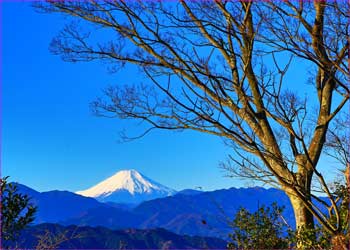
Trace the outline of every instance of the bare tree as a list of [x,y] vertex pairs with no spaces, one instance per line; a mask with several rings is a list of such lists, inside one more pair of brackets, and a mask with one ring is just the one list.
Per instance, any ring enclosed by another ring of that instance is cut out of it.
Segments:
[[50,230],[46,230],[43,234],[35,236],[38,238],[37,243],[34,249],[37,250],[47,250],[62,249],[62,244],[70,245],[69,242],[74,240],[75,239],[79,239],[84,238],[84,235],[80,233],[77,233],[79,227],[75,227],[70,233],[69,230],[62,231],[58,230],[54,232],[50,232]]
[[[335,218],[340,225],[344,233],[333,239],[333,245],[340,245],[339,241],[348,242],[348,246],[339,247],[339,249],[349,249],[350,245],[350,133],[349,129],[350,123],[350,109],[349,112],[344,113],[335,118],[329,129],[327,136],[327,140],[325,144],[325,153],[339,163],[338,168],[340,178],[333,183],[332,191],[334,192],[334,202],[328,206],[329,216]],[[335,209],[333,209],[334,206],[339,206]],[[320,187],[323,187],[322,182]]]
[[[115,86],[106,89],[103,97],[91,104],[96,115],[126,119],[136,119],[148,122],[151,126],[141,136],[156,128],[172,130],[189,129],[214,135],[224,139],[234,150],[231,166],[238,175],[276,185],[287,193],[293,205],[297,227],[314,228],[314,216],[334,237],[341,232],[339,224],[332,224],[312,200],[311,183],[315,175],[321,182],[323,177],[317,166],[324,147],[329,126],[349,99],[350,90],[346,84],[349,79],[347,56],[349,43],[349,3],[344,1],[316,1],[275,1],[271,2],[249,1],[202,1],[171,3],[147,1],[50,1],[35,4],[39,10],[46,12],[58,12],[66,14],[76,20],[83,20],[92,25],[67,25],[51,43],[51,50],[67,61],[81,61],[102,60],[108,62],[113,69],[118,69],[128,63],[137,65],[150,81],[139,85]],[[304,74],[311,77],[306,83],[315,93],[315,98],[308,99],[291,90],[292,84],[305,85],[305,76],[295,76],[294,82],[286,80],[288,69],[296,63],[303,63],[306,67]]]

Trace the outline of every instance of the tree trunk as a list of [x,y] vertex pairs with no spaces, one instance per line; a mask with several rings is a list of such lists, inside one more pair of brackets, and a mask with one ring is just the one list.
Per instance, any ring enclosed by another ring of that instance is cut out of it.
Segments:
[[299,197],[292,195],[290,195],[289,198],[292,204],[292,205],[294,212],[296,227],[297,229],[301,227],[304,227],[309,229],[314,228],[314,219],[312,214],[306,207],[304,203]]
[[[307,208],[304,201],[297,195],[295,190],[286,190],[292,205],[294,211],[296,226],[296,233],[300,230],[305,230],[310,231],[307,233],[311,233],[311,237],[312,237],[314,226],[314,216]],[[307,159],[305,155],[300,154],[296,156],[296,161],[298,165],[298,171],[296,175],[297,185],[306,200],[311,200],[311,183],[313,172],[312,168],[308,165]],[[305,249],[304,243],[297,239],[297,249]]]
[[[310,230],[311,233],[314,228],[314,220],[313,215],[306,207],[303,201],[298,197],[292,194],[288,194],[289,198],[291,202],[294,212],[296,225],[296,232],[297,232],[302,229],[303,230]],[[297,249],[304,249],[307,247],[303,245],[306,243],[299,241],[301,240],[297,238]]]
[[290,200],[294,211],[296,225],[296,229],[301,228],[299,227],[304,227],[307,229],[313,229],[314,227],[314,221],[312,213],[308,210],[302,200],[298,197],[294,195],[289,195]]

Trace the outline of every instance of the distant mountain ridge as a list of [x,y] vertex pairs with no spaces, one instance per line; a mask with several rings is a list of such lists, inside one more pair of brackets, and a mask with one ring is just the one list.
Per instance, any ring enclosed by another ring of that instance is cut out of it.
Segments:
[[258,207],[264,205],[268,206],[275,202],[282,206],[286,207],[283,215],[293,228],[294,226],[294,214],[288,198],[282,191],[275,189],[266,189],[258,187],[254,188],[234,188],[205,192],[188,191],[180,192],[175,195],[143,202],[139,205],[133,206],[111,203],[105,203],[99,202],[93,198],[85,197],[66,191],[53,191],[40,193],[22,185],[20,191],[26,193],[34,195],[32,200],[39,208],[35,223],[41,223],[45,222],[54,223],[59,223],[63,225],[96,226],[102,226],[114,229],[136,228],[141,229],[163,228],[177,234],[181,234],[216,237],[226,239],[231,230],[229,223],[240,207],[244,207],[251,211],[256,211]]
[[83,216],[86,212],[88,210],[92,208],[97,208],[109,207],[109,205],[98,202],[95,198],[86,197],[67,191],[58,191],[58,190],[43,192],[39,192],[24,185],[17,183],[19,193],[27,194],[31,198],[30,202],[37,206],[38,210],[35,216],[35,223],[40,223],[47,222],[56,223],[60,221],[66,220],[68,218]]
[[144,228],[161,227],[179,234],[184,234],[206,236],[211,236],[226,239],[229,233],[233,231],[230,225],[237,211],[243,206],[251,212],[257,211],[261,205],[270,206],[273,202],[277,202],[281,206],[286,206],[283,215],[290,225],[294,228],[294,213],[287,195],[283,192],[274,188],[266,189],[258,187],[255,188],[236,188],[224,189],[207,192],[202,192],[196,195],[176,195],[155,200],[143,202],[132,210],[132,212],[144,218],[140,228]]
[[116,173],[112,176],[103,181],[88,189],[76,192],[76,194],[97,199],[99,201],[105,202],[128,203],[139,203],[144,201],[153,199],[166,197],[172,195],[176,193],[176,191],[154,181],[135,170],[131,169],[132,170],[122,170]]
[[182,190],[176,193],[176,195],[196,195],[201,193],[204,192],[199,190],[193,189],[185,189],[183,190]]

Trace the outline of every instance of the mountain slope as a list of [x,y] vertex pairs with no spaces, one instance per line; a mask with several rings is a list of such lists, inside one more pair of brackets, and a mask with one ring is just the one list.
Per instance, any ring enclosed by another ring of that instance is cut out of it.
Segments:
[[103,226],[113,229],[133,228],[146,229],[157,228],[161,227],[178,234],[182,234],[217,237],[226,239],[231,230],[228,225],[240,207],[244,207],[253,212],[263,205],[269,206],[274,202],[286,207],[283,215],[292,227],[294,227],[294,214],[288,198],[282,191],[275,189],[267,189],[257,188],[238,188],[225,189],[208,192],[190,193],[192,195],[182,194],[146,201],[134,207],[111,203],[101,203],[92,198],[85,197],[65,191],[53,191],[40,193],[28,188],[22,188],[33,195],[33,200],[39,207],[36,223],[44,222],[59,223],[64,225],[97,226]]
[[81,217],[67,219],[64,223],[67,225],[72,224],[100,226],[106,226],[113,229],[131,227],[144,229],[161,227],[178,234],[183,234],[205,236],[219,237],[225,239],[231,231],[229,224],[240,207],[244,207],[251,211],[256,211],[260,205],[264,205],[268,206],[275,202],[282,206],[286,206],[284,213],[285,219],[294,227],[294,215],[288,198],[282,191],[274,189],[254,188],[232,188],[189,195],[179,194],[163,198],[143,202],[134,208],[129,210],[129,213],[122,216],[113,210],[101,210],[97,208],[89,210],[86,214]]
[[67,239],[55,247],[61,249],[222,249],[226,248],[227,242],[223,240],[215,238],[182,236],[175,234],[163,229],[138,230],[132,229],[114,231],[103,227],[81,227],[73,226],[65,227],[55,224],[43,224],[27,228],[22,232],[18,242],[17,248],[30,249],[34,249],[38,243],[38,235],[49,235],[54,236],[57,238],[63,238]]
[[95,226],[103,226],[112,229],[137,228],[139,228],[139,225],[144,221],[141,217],[136,215],[131,211],[120,209],[113,207],[95,207],[89,209],[81,215],[68,218],[64,220],[58,222],[59,224],[66,225]]
[[225,238],[231,230],[229,224],[240,207],[244,207],[250,211],[256,211],[260,205],[264,205],[268,206],[275,202],[282,206],[286,207],[283,215],[290,224],[294,227],[294,214],[288,198],[282,191],[276,189],[252,188],[232,188],[208,192],[204,192],[199,194],[190,196],[184,195],[177,195],[160,199],[145,202],[136,207],[132,212],[144,218],[143,222],[139,228],[161,227],[179,234],[183,234],[220,237]]
[[[38,210],[35,216],[35,223],[39,223],[48,222],[55,223],[68,219],[66,218],[80,217],[85,215],[89,209],[93,208],[97,208],[101,209],[105,207],[109,207],[109,205],[99,202],[94,199],[89,197],[85,197],[68,191],[57,191],[59,190],[44,192],[38,192],[24,185],[16,183],[19,193],[27,194],[30,198],[31,203],[32,203],[38,207]],[[119,211],[116,207],[114,211]]]
[[175,191],[167,187],[156,182],[141,174],[135,170],[123,170],[118,172],[112,176],[92,187],[86,190],[76,192],[77,194],[82,195],[88,197],[92,197],[100,201],[106,202],[129,203],[139,203],[143,201],[148,200],[165,197],[171,195],[175,193]]

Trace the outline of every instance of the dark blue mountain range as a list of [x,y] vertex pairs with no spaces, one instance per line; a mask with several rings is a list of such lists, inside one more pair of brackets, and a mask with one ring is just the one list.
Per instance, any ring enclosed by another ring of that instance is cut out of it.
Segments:
[[178,235],[161,228],[141,230],[134,229],[114,230],[102,227],[78,227],[73,225],[69,226],[64,226],[56,224],[52,224],[44,223],[24,229],[18,239],[15,243],[9,242],[4,243],[12,249],[225,249],[228,243],[222,239],[207,237]]
[[96,226],[103,226],[114,230],[118,229],[133,228],[144,229],[163,228],[178,234],[218,237],[226,240],[228,233],[232,230],[229,225],[238,209],[244,207],[252,212],[257,210],[259,206],[265,205],[268,206],[275,202],[282,206],[286,206],[283,215],[293,228],[294,226],[294,215],[288,198],[282,191],[275,189],[266,189],[258,187],[254,188],[235,188],[225,189],[208,192],[201,192],[196,190],[180,192],[172,196],[146,201],[134,207],[129,205],[110,203],[101,203],[92,198],[85,197],[66,191],[62,191],[38,192],[23,185],[18,184],[20,192],[28,194],[32,198],[32,202],[39,207],[35,223],[58,223],[63,225]]
[[54,223],[74,217],[79,217],[84,215],[88,209],[94,208],[98,208],[111,207],[107,204],[101,203],[92,198],[86,197],[67,191],[59,191],[57,190],[45,192],[38,192],[26,186],[21,184],[17,184],[18,191],[23,194],[27,194],[31,199],[32,203],[38,207],[38,211],[36,215],[35,223],[40,223],[49,222]]

